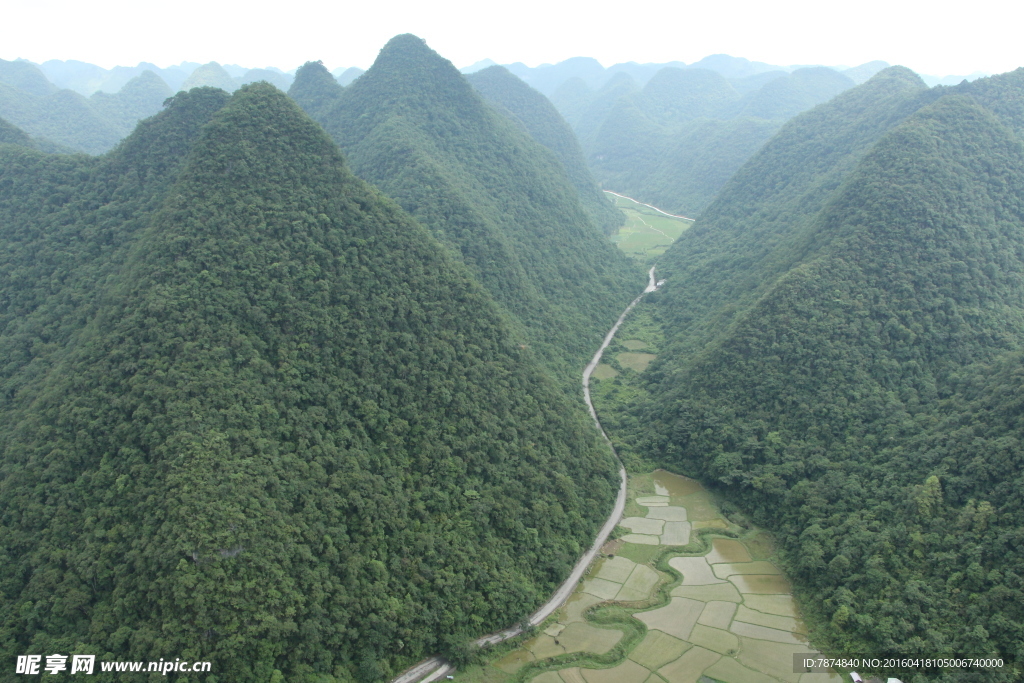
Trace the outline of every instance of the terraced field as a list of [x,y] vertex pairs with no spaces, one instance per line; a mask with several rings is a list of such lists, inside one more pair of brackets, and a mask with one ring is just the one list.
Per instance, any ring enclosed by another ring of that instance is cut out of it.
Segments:
[[570,601],[517,649],[455,674],[457,680],[493,683],[768,683],[839,683],[839,675],[793,672],[793,654],[812,652],[786,579],[770,559],[770,541],[760,530],[745,531],[729,523],[720,513],[711,495],[693,480],[659,471],[630,479],[630,497],[617,539],[608,543]]

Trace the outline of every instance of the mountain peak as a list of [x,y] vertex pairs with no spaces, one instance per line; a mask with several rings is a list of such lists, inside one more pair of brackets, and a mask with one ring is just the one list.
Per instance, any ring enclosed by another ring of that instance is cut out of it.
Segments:
[[341,96],[343,89],[320,60],[315,62],[307,62],[298,69],[288,93],[307,113],[316,118],[333,106]]

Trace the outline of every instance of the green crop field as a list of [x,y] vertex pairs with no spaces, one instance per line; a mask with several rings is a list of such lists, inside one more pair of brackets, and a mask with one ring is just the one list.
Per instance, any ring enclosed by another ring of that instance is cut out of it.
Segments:
[[645,262],[649,262],[663,254],[669,245],[693,224],[693,220],[668,216],[640,203],[628,198],[606,193],[626,216],[626,223],[611,238],[623,252],[632,257]]
[[[627,486],[630,513],[619,525],[620,538],[608,543],[571,600],[521,643],[460,671],[455,678],[476,683],[690,683],[713,681],[732,683],[840,683],[838,674],[793,673],[793,653],[813,652],[785,577],[771,559],[757,557],[770,547],[761,530],[737,526],[723,515],[713,494],[694,480],[660,470],[631,476]],[[721,523],[721,530],[702,533],[684,548],[665,543],[669,525],[688,525],[695,519]],[[642,545],[629,539],[641,535],[657,545]]]

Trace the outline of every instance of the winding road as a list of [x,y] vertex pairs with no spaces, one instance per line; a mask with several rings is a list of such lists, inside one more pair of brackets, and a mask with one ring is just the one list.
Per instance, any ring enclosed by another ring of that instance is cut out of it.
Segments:
[[[583,371],[582,382],[584,396],[589,412],[602,436],[608,444],[619,465],[620,487],[613,509],[598,534],[592,546],[580,559],[569,576],[540,608],[530,616],[528,621],[531,626],[537,626],[564,604],[574,591],[585,572],[595,558],[622,516],[625,507],[627,475],[623,466],[599,421],[591,400],[589,385],[591,374],[599,363],[605,350],[612,340],[628,314],[647,293],[654,291],[664,282],[655,280],[655,267],[650,267],[649,282],[645,290],[630,303],[605,337],[601,346]],[[456,668],[442,657],[433,657],[420,662],[393,679],[390,683],[426,683],[439,680],[453,674]],[[504,630],[481,637],[474,642],[481,647],[495,644],[522,634],[522,628],[518,624]]]

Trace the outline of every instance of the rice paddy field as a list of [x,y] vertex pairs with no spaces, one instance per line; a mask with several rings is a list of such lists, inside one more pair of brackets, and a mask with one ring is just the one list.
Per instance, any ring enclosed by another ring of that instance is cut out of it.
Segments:
[[510,650],[492,656],[490,661],[455,672],[455,680],[491,683],[840,683],[838,674],[793,672],[793,654],[813,653],[785,576],[770,560],[771,539],[761,531],[739,529],[721,515],[712,496],[696,481],[661,471],[630,477],[629,500],[616,538],[608,543],[569,601],[544,624]]
[[650,261],[664,253],[668,246],[693,224],[692,220],[666,215],[629,198],[606,192],[606,196],[612,199],[617,207],[626,215],[626,222],[611,239],[623,252],[632,257],[645,262]]

